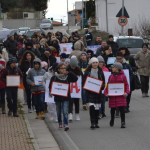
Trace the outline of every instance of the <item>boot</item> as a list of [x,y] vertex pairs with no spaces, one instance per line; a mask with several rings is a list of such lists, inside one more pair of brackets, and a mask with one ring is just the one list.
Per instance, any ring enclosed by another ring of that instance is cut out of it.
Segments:
[[40,113],[36,113],[36,118],[34,119],[40,119],[41,117]]
[[95,128],[95,110],[94,106],[91,106],[89,107],[90,109],[89,113],[90,111],[90,116],[91,124],[90,128],[93,129]]
[[72,113],[69,113],[69,119],[68,119],[71,123],[73,119]]
[[99,110],[95,110],[95,128],[100,128],[100,126],[98,124],[99,114]]
[[125,123],[126,122],[121,122],[121,128],[126,128]]
[[5,108],[5,104],[2,104],[2,114],[6,114]]
[[110,121],[110,126],[113,127],[114,125],[114,120],[112,118]]
[[42,115],[40,116],[42,120],[43,119],[44,120],[45,119],[45,115],[44,112],[39,113]]

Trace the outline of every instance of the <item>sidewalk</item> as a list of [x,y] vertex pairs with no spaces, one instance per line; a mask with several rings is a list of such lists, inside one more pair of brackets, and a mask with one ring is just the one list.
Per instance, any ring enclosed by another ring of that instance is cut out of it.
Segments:
[[[58,145],[50,132],[44,120],[36,119],[35,118],[36,113],[35,112],[29,113],[27,111],[27,105],[23,105],[23,109],[18,111],[19,117],[8,117],[8,115],[6,113],[5,115],[1,114],[1,108],[0,111],[0,150],[60,150],[59,146]],[[22,90],[19,90],[18,99],[21,99],[19,100],[23,101],[22,92],[23,94]]]

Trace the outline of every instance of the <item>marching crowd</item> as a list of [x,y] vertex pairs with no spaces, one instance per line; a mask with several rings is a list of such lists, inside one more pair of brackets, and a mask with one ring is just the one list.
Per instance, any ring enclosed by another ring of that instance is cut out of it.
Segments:
[[[28,112],[36,111],[36,119],[44,119],[48,106],[45,100],[45,95],[46,81],[49,81],[49,93],[54,96],[55,104],[49,104],[51,116],[58,120],[59,128],[64,128],[65,132],[69,129],[68,122],[73,120],[73,104],[75,107],[75,119],[80,120],[79,112],[80,110],[80,98],[72,98],[70,95],[70,89],[69,87],[67,97],[61,94],[52,93],[52,89],[55,83],[62,83],[62,85],[67,85],[73,82],[76,82],[81,75],[82,79],[81,85],[82,89],[81,98],[84,110],[89,109],[90,120],[91,124],[90,129],[100,128],[98,122],[101,117],[106,117],[105,110],[105,101],[109,101],[110,113],[111,113],[110,126],[114,126],[115,117],[120,115],[121,119],[121,128],[126,128],[125,119],[125,113],[130,113],[130,103],[132,92],[136,89],[141,89],[142,93],[142,97],[148,97],[150,68],[150,53],[148,49],[148,45],[145,43],[141,46],[142,50],[137,53],[134,57],[130,55],[130,51],[125,47],[118,47],[117,43],[114,42],[113,35],[109,35],[108,41],[103,40],[98,35],[94,44],[92,34],[86,28],[84,36],[80,36],[76,30],[76,32],[72,32],[69,38],[60,32],[53,33],[49,32],[46,34],[41,34],[37,32],[34,33],[30,39],[28,36],[14,34],[14,36],[8,36],[7,40],[3,44],[0,50],[0,105],[2,109],[2,114],[6,114],[5,107],[5,91],[6,95],[8,110],[8,116],[18,117],[17,107],[18,97],[17,99],[18,86],[13,82],[12,86],[11,83],[8,79],[15,76],[19,76],[24,88],[24,97],[28,107]],[[110,95],[108,84],[117,84],[122,82],[124,85],[124,93],[120,95]],[[84,88],[87,83],[87,79],[101,82],[99,92],[95,92],[96,89]],[[60,47],[59,43],[72,43],[72,51],[70,54],[62,53]],[[95,53],[87,47],[93,44],[94,45],[101,45]],[[112,72],[107,82],[105,78],[105,72]],[[128,70],[129,76],[129,82],[127,81],[127,77],[124,72],[124,70]],[[110,58],[115,58],[113,63],[108,63]],[[137,71],[138,71],[140,78],[138,78]]]

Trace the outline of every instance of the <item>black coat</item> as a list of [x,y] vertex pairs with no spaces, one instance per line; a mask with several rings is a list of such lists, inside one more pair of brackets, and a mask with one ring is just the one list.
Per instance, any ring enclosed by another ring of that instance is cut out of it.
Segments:
[[[51,90],[52,83],[53,81],[57,82],[66,83],[70,84],[70,82],[75,82],[79,79],[78,78],[74,73],[70,72],[69,71],[68,76],[66,80],[62,80],[58,78],[58,77],[54,75],[51,79],[49,86],[49,90]],[[56,103],[58,101],[59,102],[64,101],[68,101],[70,98],[70,85],[69,88],[68,97],[58,96],[55,95],[54,99]]]
[[49,58],[50,66],[48,64],[48,67],[52,66],[54,62],[55,64],[56,62],[56,58],[54,56],[50,55],[48,59],[45,55],[41,58],[42,60],[43,61],[44,61],[48,63],[48,60]]
[[118,53],[118,48],[119,48],[117,43],[113,41],[111,42],[112,41],[107,41],[107,44],[111,46],[112,50],[114,56],[116,56],[117,51]]
[[16,55],[17,49],[17,42],[14,40],[9,40],[7,44],[7,47],[8,53],[14,56]]
[[[103,93],[99,92],[101,93],[99,94],[86,90],[87,103],[89,103],[100,104],[101,102],[101,94]],[[103,85],[102,86],[101,91],[105,88],[105,80],[103,72],[100,68],[98,71],[98,79],[103,81]],[[83,76],[83,84],[84,86],[87,76],[90,76],[91,69],[87,70],[89,71],[85,71],[85,74]]]

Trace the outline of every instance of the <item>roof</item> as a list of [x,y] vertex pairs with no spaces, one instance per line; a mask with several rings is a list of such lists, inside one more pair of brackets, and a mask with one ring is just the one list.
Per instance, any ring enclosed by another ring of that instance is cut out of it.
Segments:
[[68,13],[75,12],[77,10],[73,9],[75,10],[68,11]]
[[61,22],[56,21],[52,21],[53,25],[63,25],[63,23]]

